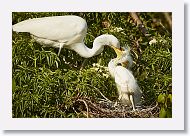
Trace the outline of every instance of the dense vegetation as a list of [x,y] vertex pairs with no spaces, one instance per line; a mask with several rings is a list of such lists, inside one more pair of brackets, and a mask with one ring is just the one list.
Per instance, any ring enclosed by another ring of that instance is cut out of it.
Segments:
[[[103,98],[103,95],[111,101],[117,101],[117,92],[115,84],[111,77],[108,74],[106,68],[110,59],[116,57],[115,52],[106,46],[104,50],[100,55],[87,59],[80,57],[76,52],[66,49],[62,49],[60,56],[57,55],[58,50],[50,47],[43,47],[37,43],[26,33],[18,33],[13,32],[12,43],[12,99],[12,114],[14,118],[26,117],[30,117],[50,118],[54,117],[58,118],[63,117],[85,117],[83,113],[76,110],[76,107],[74,99],[77,97],[86,97],[91,99],[97,101]],[[12,20],[13,24],[31,18],[60,15],[72,14],[80,16],[87,20],[88,28],[88,33],[85,39],[85,42],[91,49],[93,40],[99,35],[107,33],[115,35],[119,39],[122,46],[130,46],[132,55],[134,62],[132,69],[132,71],[137,80],[139,85],[143,92],[142,104],[147,106],[158,103],[159,109],[159,117],[171,117],[172,97],[172,37],[170,27],[167,22],[162,13],[141,13],[138,15],[145,27],[148,35],[144,35],[134,22],[129,13],[64,13],[60,12],[56,13],[37,13],[33,12],[27,13],[20,13],[16,12],[12,14]],[[149,44],[151,40],[156,42]]]

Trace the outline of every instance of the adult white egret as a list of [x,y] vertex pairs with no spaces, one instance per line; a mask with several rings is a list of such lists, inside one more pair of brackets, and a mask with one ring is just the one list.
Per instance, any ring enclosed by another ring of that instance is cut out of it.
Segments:
[[13,31],[20,32],[26,32],[30,33],[35,40],[39,43],[46,46],[51,46],[59,49],[58,55],[60,54],[62,47],[73,50],[78,53],[81,57],[87,58],[100,54],[103,50],[104,49],[104,45],[108,45],[109,46],[114,47],[115,50],[119,50],[120,46],[120,44],[118,40],[115,36],[106,34],[99,36],[94,40],[92,49],[88,48],[84,43],[84,39],[87,33],[87,25],[86,21],[82,18],[78,16],[70,15],[66,15],[68,16],[58,16],[46,17],[29,19],[18,23],[14,25],[13,26]]
[[111,75],[115,80],[115,81],[118,91],[119,96],[119,100],[124,104],[130,106],[132,105],[133,109],[134,111],[135,109],[136,104],[140,104],[140,101],[142,93],[131,71],[126,68],[122,66],[118,66],[119,63],[124,64],[130,64],[132,63],[132,59],[130,55],[129,54],[129,50],[124,50],[123,53],[122,58],[118,58],[112,59],[111,60],[108,65],[108,68]]

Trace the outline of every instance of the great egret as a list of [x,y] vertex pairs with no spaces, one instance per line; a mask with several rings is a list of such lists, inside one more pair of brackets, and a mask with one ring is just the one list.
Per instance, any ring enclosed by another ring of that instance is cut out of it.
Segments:
[[129,54],[129,52],[128,50],[124,50],[123,52],[124,56],[120,55],[122,56],[122,58],[118,58],[112,59],[111,60],[108,65],[108,68],[111,75],[115,80],[116,85],[118,90],[119,98],[120,101],[124,104],[130,106],[132,105],[133,109],[134,110],[135,110],[135,106],[140,103],[140,101],[142,93],[131,71],[126,68],[122,66],[118,66],[119,63],[128,64],[132,63],[132,59]]
[[95,40],[94,40],[92,49],[88,48],[84,43],[84,39],[87,33],[87,25],[86,21],[82,18],[78,16],[70,15],[66,15],[68,16],[58,16],[46,17],[30,19],[20,22],[14,25],[13,26],[13,31],[20,32],[26,32],[30,33],[35,40],[39,43],[46,46],[51,46],[59,49],[58,55],[60,54],[62,47],[73,50],[78,53],[81,57],[87,58],[100,54],[103,50],[104,49],[104,45],[106,45],[110,46],[114,48],[114,50],[119,50],[120,46],[120,44],[118,40],[115,36],[106,34],[98,36]]

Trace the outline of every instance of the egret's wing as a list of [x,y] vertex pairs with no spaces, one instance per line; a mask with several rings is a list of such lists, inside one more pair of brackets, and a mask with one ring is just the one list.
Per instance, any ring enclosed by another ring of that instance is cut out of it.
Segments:
[[139,87],[134,77],[131,72],[127,69],[121,66],[117,66],[115,70],[115,81],[117,84],[117,86],[119,90],[122,98],[121,100],[126,103],[129,104],[130,101],[129,100],[128,95],[127,97],[126,92],[134,92],[134,98],[135,104],[139,104],[140,106],[140,101],[142,94],[142,92]]
[[81,42],[86,34],[87,29],[87,25],[85,20],[77,16],[55,16],[53,17],[48,17],[31,19],[23,21],[14,25],[13,26],[13,31],[22,32],[28,32],[37,37],[38,37],[51,40],[60,41],[66,42],[67,40],[69,42],[73,40],[81,40]]
[[140,102],[142,95],[142,91],[138,85],[137,88],[137,89],[135,93],[134,94],[134,100],[137,105],[141,105],[141,102]]
[[121,66],[117,66],[115,69],[115,82],[119,85],[121,86],[119,87],[126,88],[135,88],[136,80],[135,81],[134,77],[131,72],[127,69]]

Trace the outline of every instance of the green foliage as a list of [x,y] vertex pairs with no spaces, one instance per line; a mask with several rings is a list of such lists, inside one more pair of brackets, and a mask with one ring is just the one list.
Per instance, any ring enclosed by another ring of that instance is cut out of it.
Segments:
[[[117,93],[114,81],[110,76],[108,77],[104,75],[108,72],[104,69],[97,70],[93,68],[93,63],[97,63],[106,68],[111,58],[115,58],[117,56],[112,49],[105,47],[104,51],[100,55],[87,59],[87,60],[79,56],[76,52],[66,49],[62,49],[60,56],[56,56],[59,50],[51,47],[43,47],[37,43],[26,33],[18,33],[13,32],[12,51],[12,94],[13,102],[12,100],[13,117],[18,118],[28,117],[37,118],[85,117],[84,115],[75,111],[74,106],[74,98],[79,97],[88,97],[97,100],[101,99],[103,94],[109,99],[115,101],[117,98]],[[46,12],[37,12],[23,13],[16,12],[12,14],[13,24],[31,18],[60,15],[72,14],[80,16],[87,20],[88,28],[88,33],[85,39],[85,42],[91,49],[94,38],[99,35],[107,33],[115,35],[119,39],[122,46],[130,46],[133,59],[135,63],[132,68],[134,74],[143,93],[143,105],[150,105],[153,103],[158,102],[160,107],[160,117],[172,117],[172,100],[171,102],[172,94],[172,38],[165,21],[161,18],[160,13],[141,13],[140,16],[150,35],[149,37],[145,37],[134,23],[128,13],[68,13],[56,12],[52,13]],[[150,45],[150,38],[154,38],[157,42]],[[155,20],[161,20],[162,25],[157,24],[153,21]],[[87,62],[83,65],[83,61]]]
[[161,108],[160,112],[159,117],[163,118],[168,117],[166,118],[171,118],[172,116],[172,95],[171,94],[167,94],[163,93],[164,94],[159,94],[158,99],[159,100],[157,100]]
[[[166,93],[166,92],[171,94],[172,92],[171,88],[172,78],[172,68],[171,70],[172,62],[171,43],[171,39],[168,38],[167,40],[160,37],[159,37],[155,40],[159,41],[155,44],[153,44],[147,47],[144,50],[141,57],[139,65],[135,71],[135,73],[139,79],[138,79],[140,83],[141,88],[143,88],[144,98],[145,99],[147,99],[146,102],[148,105],[152,103],[152,101],[156,100],[158,94],[162,93]],[[163,40],[166,42],[165,44],[163,41]]]

